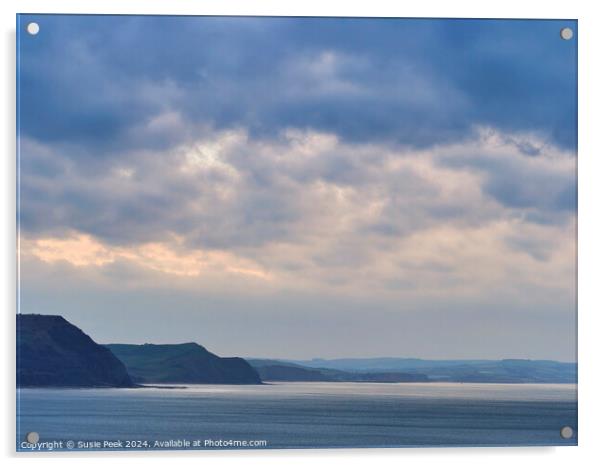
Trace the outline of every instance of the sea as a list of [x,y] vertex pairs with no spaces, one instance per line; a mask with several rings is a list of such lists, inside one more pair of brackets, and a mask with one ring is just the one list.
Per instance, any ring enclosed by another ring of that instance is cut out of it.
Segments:
[[[358,383],[289,382],[258,385],[205,385],[159,386],[129,389],[100,388],[82,389],[25,388],[17,390],[17,451],[61,451],[211,449],[369,448],[475,446],[552,446],[577,444],[577,386],[572,384],[375,383]],[[563,438],[560,433],[565,426],[573,429],[570,438]]]

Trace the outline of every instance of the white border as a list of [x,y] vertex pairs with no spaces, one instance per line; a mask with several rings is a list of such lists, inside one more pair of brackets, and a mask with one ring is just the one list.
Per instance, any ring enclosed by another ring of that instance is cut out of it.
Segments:
[[[1,3],[3,36],[1,86],[4,108],[0,117],[3,143],[1,181],[3,192],[1,207],[2,218],[0,258],[3,305],[3,373],[2,382],[3,419],[0,434],[3,456],[22,465],[42,458],[50,463],[61,464],[68,461],[95,463],[127,459],[139,464],[163,464],[167,458],[176,458],[181,462],[233,464],[240,462],[251,465],[302,464],[318,461],[334,464],[358,465],[366,462],[397,465],[404,461],[415,463],[458,463],[464,465],[505,465],[509,463],[559,465],[594,463],[600,456],[598,434],[601,425],[600,394],[602,368],[600,347],[602,302],[599,297],[602,227],[602,209],[597,201],[601,201],[602,152],[600,142],[602,132],[596,110],[602,109],[600,86],[602,79],[599,56],[602,35],[601,18],[592,1],[544,1],[506,0],[502,2],[459,0],[423,0],[410,2],[319,0],[208,0],[87,0],[21,1],[5,0]],[[15,259],[15,17],[16,13],[92,13],[187,14],[335,16],[473,17],[530,18],[575,18],[579,20],[579,335],[579,447],[541,448],[471,448],[437,449],[233,451],[69,454],[15,454],[15,364],[14,359]]]

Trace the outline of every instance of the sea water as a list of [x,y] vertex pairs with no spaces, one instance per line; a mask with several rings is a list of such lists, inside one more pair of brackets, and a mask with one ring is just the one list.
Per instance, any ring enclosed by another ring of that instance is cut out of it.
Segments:
[[[198,449],[234,448],[314,448],[539,445],[577,445],[577,386],[569,384],[496,384],[425,383],[378,384],[374,383],[304,383],[273,383],[262,385],[192,385],[173,387],[164,386],[132,389],[19,389],[17,395],[17,449],[23,451],[69,450]],[[569,425],[575,433],[571,439],[561,439],[560,429]],[[36,445],[25,441],[27,432],[38,432],[40,439]]]

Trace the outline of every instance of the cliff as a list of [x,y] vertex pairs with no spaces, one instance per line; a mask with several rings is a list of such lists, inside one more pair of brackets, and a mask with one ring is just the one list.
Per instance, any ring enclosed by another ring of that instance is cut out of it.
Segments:
[[168,383],[213,384],[260,384],[261,380],[256,370],[243,359],[236,357],[222,358],[208,351],[202,346],[195,343],[186,343],[182,344],[164,344],[160,345],[150,344],[137,345],[125,344],[114,344],[106,345],[125,365],[133,380],[139,383]]
[[129,387],[134,386],[123,363],[112,354],[110,350],[94,342],[89,336],[60,316],[53,315],[19,314],[17,318],[17,386],[24,387]]

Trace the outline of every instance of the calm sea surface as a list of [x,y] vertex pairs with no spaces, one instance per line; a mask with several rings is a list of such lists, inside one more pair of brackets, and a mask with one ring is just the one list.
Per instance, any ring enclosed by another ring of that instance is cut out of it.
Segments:
[[[293,448],[499,445],[575,445],[577,441],[577,389],[575,385],[414,383],[392,384],[352,383],[274,383],[258,386],[192,385],[180,388],[103,389],[19,389],[17,396],[17,449],[22,450],[112,449],[235,448]],[[28,432],[39,432],[40,444],[34,445],[22,442]],[[559,432],[564,425],[574,428],[574,438],[562,439]]]

